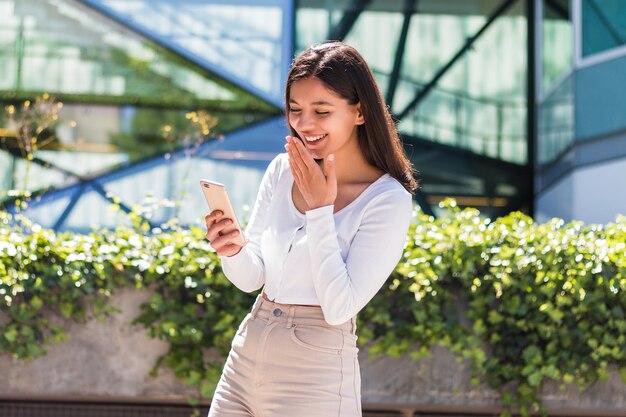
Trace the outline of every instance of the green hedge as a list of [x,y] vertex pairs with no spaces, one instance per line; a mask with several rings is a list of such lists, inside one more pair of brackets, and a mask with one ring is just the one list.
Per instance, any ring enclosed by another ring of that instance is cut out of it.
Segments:
[[[539,390],[547,379],[585,386],[606,378],[609,367],[616,368],[626,384],[626,217],[604,226],[568,223],[556,219],[541,225],[517,212],[491,222],[472,209],[459,210],[449,201],[446,215],[436,220],[417,211],[404,256],[385,286],[359,316],[360,342],[374,354],[396,355],[409,354],[416,359],[426,356],[433,345],[442,345],[472,366],[475,384],[487,383],[501,391],[503,404],[524,414],[541,409]],[[26,360],[42,355],[47,341],[64,339],[64,328],[52,325],[48,318],[59,315],[67,319],[84,320],[113,312],[106,302],[119,287],[147,287],[155,291],[135,322],[143,324],[151,336],[170,342],[170,351],[155,364],[154,372],[164,363],[189,384],[198,387],[205,398],[211,395],[221,369],[221,362],[210,362],[202,352],[212,347],[225,355],[237,326],[250,307],[253,297],[237,290],[226,280],[201,228],[158,230],[147,233],[146,226],[137,221],[134,229],[99,230],[89,234],[56,233],[28,223],[25,219],[0,211],[0,350]]]

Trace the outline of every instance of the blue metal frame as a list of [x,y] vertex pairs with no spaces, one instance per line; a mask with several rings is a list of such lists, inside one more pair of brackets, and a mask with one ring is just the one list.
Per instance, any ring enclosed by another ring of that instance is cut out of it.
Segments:
[[86,186],[81,184],[79,188],[74,192],[70,200],[65,208],[54,224],[52,228],[56,231],[61,227],[73,209],[84,193]]
[[[282,48],[283,64],[281,71],[281,85],[285,85],[287,80],[288,73],[291,66],[291,62],[294,56],[295,42],[295,0],[283,0],[287,3],[284,9],[283,20],[283,27],[282,31],[283,35],[282,40]],[[281,90],[280,101],[279,108],[284,108],[284,101]]]
[[[287,132],[284,117],[280,116],[262,122],[258,122],[236,131],[225,135],[223,139],[214,138],[200,145],[193,157],[215,160],[219,160],[219,153],[236,155],[240,154],[258,156],[254,159],[228,159],[229,163],[253,167],[260,170],[264,170],[274,156],[284,151],[284,142],[283,138]],[[106,190],[106,183],[130,176],[157,166],[170,163],[178,157],[184,156],[188,149],[182,148],[169,153],[169,159],[161,155],[138,162],[128,164],[114,171],[90,178],[80,178],[80,183],[44,193],[35,201],[31,202],[30,207],[37,207],[70,196],[70,200],[61,214],[54,223],[53,230],[59,230],[63,225],[82,196],[90,189],[96,192],[106,201],[119,205],[120,209],[127,213],[132,211],[130,207],[122,202],[116,202],[108,194]],[[154,226],[147,218],[142,219]],[[9,209],[13,214],[16,210]]]

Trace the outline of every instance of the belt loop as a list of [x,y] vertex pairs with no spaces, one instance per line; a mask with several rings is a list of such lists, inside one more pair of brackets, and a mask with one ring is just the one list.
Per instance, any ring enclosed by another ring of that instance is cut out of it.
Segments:
[[351,323],[351,331],[352,335],[356,335],[356,317],[352,317],[350,321]]
[[251,312],[251,318],[254,319],[257,317],[258,311],[259,311],[264,300],[260,294],[256,299]]
[[293,325],[293,322],[297,306],[291,305],[289,308],[288,320],[287,321],[286,328],[290,329]]

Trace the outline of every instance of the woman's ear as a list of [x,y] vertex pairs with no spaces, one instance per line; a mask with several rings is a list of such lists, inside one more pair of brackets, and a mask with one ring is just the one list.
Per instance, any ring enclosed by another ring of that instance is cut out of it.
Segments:
[[360,102],[356,104],[356,117],[357,115],[355,122],[356,125],[363,125],[365,122],[361,109]]

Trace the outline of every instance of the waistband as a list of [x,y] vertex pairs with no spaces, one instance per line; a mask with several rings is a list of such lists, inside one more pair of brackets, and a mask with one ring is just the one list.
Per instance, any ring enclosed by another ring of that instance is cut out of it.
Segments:
[[266,299],[259,295],[256,300],[252,308],[251,314],[252,318],[258,317],[274,321],[284,321],[287,327],[292,327],[293,324],[314,325],[343,330],[355,334],[356,330],[356,323],[355,318],[338,325],[332,325],[326,322],[321,307],[278,303]]

